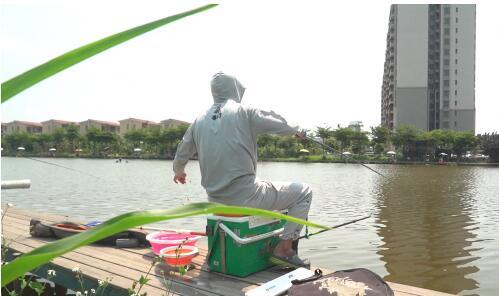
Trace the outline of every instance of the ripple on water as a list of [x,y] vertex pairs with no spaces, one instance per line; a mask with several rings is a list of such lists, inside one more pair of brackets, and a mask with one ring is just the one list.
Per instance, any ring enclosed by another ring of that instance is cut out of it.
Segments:
[[[259,163],[259,178],[277,181],[284,180],[296,180],[310,184],[314,193],[309,220],[323,224],[334,225],[372,213],[371,218],[346,227],[322,233],[300,243],[300,253],[312,260],[313,264],[336,270],[363,267],[371,269],[389,280],[452,293],[490,295],[499,295],[496,276],[499,272],[499,213],[499,169],[478,167],[409,166],[370,165],[390,177],[384,179],[356,164]],[[16,206],[88,220],[103,220],[128,211],[175,207],[186,203],[206,201],[206,195],[200,184],[199,169],[195,161],[186,168],[189,182],[185,185],[175,185],[171,180],[171,161],[131,160],[127,163],[116,163],[110,160],[68,159],[49,159],[49,161],[96,175],[99,179],[22,158],[2,158],[2,179],[31,179],[33,187],[29,190],[2,191],[2,202],[14,202]],[[157,226],[204,230],[205,216],[160,222]]]

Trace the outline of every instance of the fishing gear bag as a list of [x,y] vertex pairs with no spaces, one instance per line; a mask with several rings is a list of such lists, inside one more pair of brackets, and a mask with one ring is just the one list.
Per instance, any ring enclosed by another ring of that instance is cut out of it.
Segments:
[[[90,229],[96,225],[87,224],[87,225],[66,221],[58,222],[54,223],[41,221],[37,219],[30,219],[30,233],[33,237],[58,238],[58,239],[81,233]],[[151,246],[150,245],[146,238],[147,233],[140,229],[128,229],[128,230],[117,233],[95,242],[95,243],[103,245],[123,247]]]
[[338,271],[322,277],[322,272],[319,268],[315,271],[315,275],[305,279],[292,281],[292,286],[288,292],[288,296],[300,296],[304,295],[311,296],[349,296],[353,295],[358,296],[393,296],[394,292],[384,280],[377,274],[367,269],[362,268]]

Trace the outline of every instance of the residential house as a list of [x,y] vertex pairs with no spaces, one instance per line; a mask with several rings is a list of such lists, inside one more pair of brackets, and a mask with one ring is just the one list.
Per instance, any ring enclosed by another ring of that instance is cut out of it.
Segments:
[[157,127],[161,126],[158,123],[151,121],[140,119],[133,118],[129,118],[127,119],[119,120],[120,126],[120,133],[122,136],[131,131],[151,127]]
[[[18,121],[16,120],[5,124],[6,128],[5,132],[7,133],[5,134],[20,133],[31,133],[35,134],[43,132],[42,131],[42,126],[40,123],[23,121]],[[2,125],[2,132],[4,131],[4,127]]]
[[42,133],[53,133],[55,130],[60,129],[65,129],[70,125],[72,124],[77,126],[80,124],[76,122],[67,121],[51,119],[40,123],[42,124]]
[[86,134],[89,129],[94,128],[100,129],[101,131],[114,133],[118,134],[120,130],[120,126],[118,123],[112,122],[103,121],[91,119],[89,119],[79,123],[80,127],[80,134],[83,134],[82,135]]
[[174,119],[167,119],[160,122],[161,127],[166,129],[174,127],[181,125],[190,125],[190,123],[188,122],[183,121]]

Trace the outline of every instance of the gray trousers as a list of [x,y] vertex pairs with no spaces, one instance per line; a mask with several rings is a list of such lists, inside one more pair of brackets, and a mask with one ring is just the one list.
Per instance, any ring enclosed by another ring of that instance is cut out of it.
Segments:
[[[307,220],[312,198],[312,191],[309,185],[303,183],[283,182],[255,181],[255,193],[250,198],[242,199],[224,199],[223,201],[213,198],[209,200],[226,204],[259,208],[269,210],[288,210],[288,215],[305,220]],[[287,222],[285,225],[283,234],[281,236],[282,241],[290,239],[297,240],[304,225]]]

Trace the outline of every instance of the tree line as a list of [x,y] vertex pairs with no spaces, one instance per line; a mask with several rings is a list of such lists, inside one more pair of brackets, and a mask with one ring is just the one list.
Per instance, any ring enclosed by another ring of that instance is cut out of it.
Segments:
[[177,146],[189,125],[181,125],[166,129],[158,127],[151,127],[143,129],[132,130],[123,136],[110,132],[103,131],[97,128],[90,128],[85,134],[81,134],[78,126],[74,125],[70,125],[65,128],[60,128],[51,133],[31,134],[33,133],[14,133],[6,135],[2,135],[2,146],[4,154],[16,154],[20,152],[19,147],[24,147],[23,153],[35,155],[46,156],[55,155],[68,156],[72,155],[94,157],[107,157],[112,156],[121,157],[143,155],[170,158],[174,155]]
[[[445,155],[446,160],[454,159],[459,160],[470,160],[469,154],[474,155],[480,152],[489,155],[493,161],[499,162],[499,135],[495,133],[475,136],[472,132],[463,131],[441,130],[424,131],[413,126],[399,126],[393,131],[382,125],[371,127],[369,132],[361,130],[361,126],[342,127],[338,125],[336,129],[326,126],[320,126],[312,131],[308,131],[308,135],[318,139],[325,145],[321,147],[312,141],[300,140],[295,137],[283,137],[267,135],[260,136],[258,142],[259,156],[265,158],[278,158],[301,157],[305,155],[299,151],[306,148],[308,157],[319,156],[323,159],[340,159],[344,158],[343,152],[351,152],[352,157],[360,159],[385,160],[389,159],[388,151],[396,152],[394,157],[401,160],[432,161],[439,159],[441,155]],[[324,146],[332,148],[333,152]]]
[[[386,152],[391,151],[396,152],[396,157],[403,160],[434,160],[442,153],[463,160],[468,152],[474,153],[478,151],[489,154],[496,162],[499,146],[499,138],[497,134],[488,134],[475,136],[472,132],[459,132],[448,130],[440,130],[424,131],[411,126],[401,126],[392,131],[384,126],[380,125],[371,128],[369,132],[361,130],[360,126],[331,128],[327,126],[320,126],[313,130],[307,132],[307,136],[316,138],[326,145],[333,148],[334,152],[305,139],[304,140],[291,136],[260,135],[258,139],[258,154],[261,159],[281,159],[292,158],[333,160],[342,158],[342,153],[347,151],[357,158],[367,158],[383,160],[388,158]],[[58,129],[51,133],[34,134],[26,133],[15,133],[7,135],[2,135],[2,143],[3,153],[9,155],[19,153],[18,147],[25,147],[24,153],[33,155],[48,156],[56,154],[63,156],[75,155],[93,157],[128,157],[132,156],[172,158],[180,141],[188,126],[182,125],[166,129],[155,127],[133,130],[122,136],[95,128],[91,128],[83,136],[76,125],[70,125],[64,129]]]

